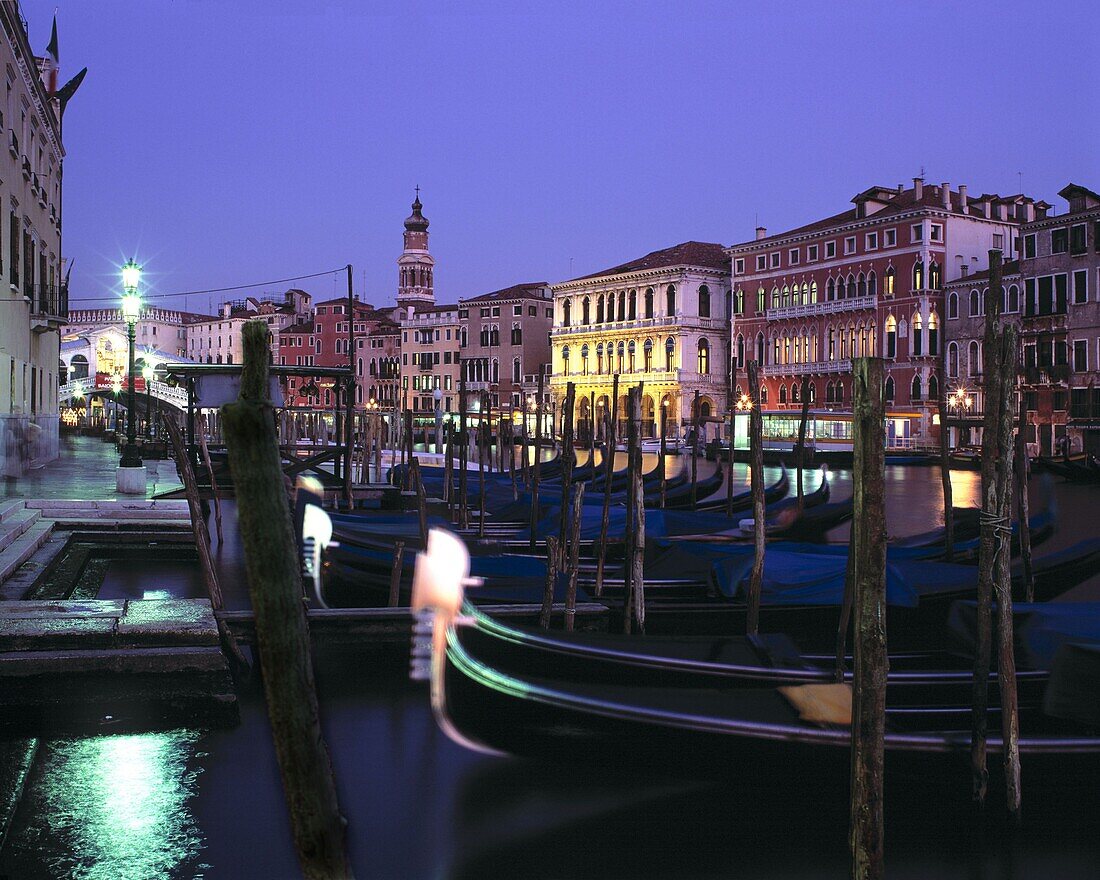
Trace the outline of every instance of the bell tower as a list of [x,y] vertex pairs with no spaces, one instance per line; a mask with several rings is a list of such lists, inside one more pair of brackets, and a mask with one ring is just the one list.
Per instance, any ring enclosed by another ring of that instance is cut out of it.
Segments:
[[404,250],[398,261],[399,267],[399,284],[397,298],[398,307],[434,305],[434,282],[433,278],[434,260],[428,250],[428,231],[429,222],[422,214],[422,205],[419,198],[419,186],[416,186],[416,199],[412,204],[412,213],[404,222]]

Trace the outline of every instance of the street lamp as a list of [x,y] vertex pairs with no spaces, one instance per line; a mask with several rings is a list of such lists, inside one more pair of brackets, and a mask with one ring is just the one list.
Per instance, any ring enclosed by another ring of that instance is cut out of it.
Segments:
[[442,453],[442,415],[441,402],[443,397],[443,393],[441,389],[437,387],[433,391],[435,426],[435,445],[437,454]]
[[141,302],[138,290],[141,276],[141,269],[132,258],[122,268],[122,278],[124,293],[121,303],[121,312],[128,329],[128,407],[127,440],[116,476],[116,486],[119,492],[135,494],[145,494],[145,470],[136,446],[134,354],[135,336],[135,326],[140,314]]

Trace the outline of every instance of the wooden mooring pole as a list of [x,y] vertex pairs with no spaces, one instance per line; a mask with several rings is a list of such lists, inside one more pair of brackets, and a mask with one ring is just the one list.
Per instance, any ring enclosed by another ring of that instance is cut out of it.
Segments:
[[538,374],[537,391],[534,459],[532,468],[531,483],[532,498],[529,525],[529,545],[531,550],[535,550],[537,524],[539,520],[539,491],[541,456],[542,420],[545,376],[543,369],[540,365]]
[[574,456],[573,443],[574,429],[575,383],[568,382],[562,409],[562,483],[560,513],[559,545],[561,546],[564,560],[568,558],[568,550],[569,495],[572,479]]
[[697,508],[698,474],[697,470],[698,460],[700,420],[699,419],[699,409],[700,391],[696,389],[693,396],[692,409],[692,439],[691,462],[691,508],[694,512]]
[[1018,426],[1014,450],[1015,456],[1015,466],[1014,471],[1016,482],[1017,518],[1019,529],[1020,552],[1023,572],[1025,601],[1029,603],[1034,601],[1034,580],[1029,522],[1030,518],[1028,488],[1030,466],[1025,433],[1027,408],[1024,393],[1020,391]]
[[576,602],[578,575],[581,524],[583,513],[583,500],[585,492],[586,484],[582,481],[577,483],[573,493],[572,520],[566,565],[568,580],[565,601],[564,629],[571,632],[574,628],[574,620],[576,612]]
[[809,408],[809,374],[804,374],[801,383],[801,411],[798,436],[796,464],[797,469],[796,486],[798,516],[802,515],[804,503],[804,492],[803,479],[805,463],[805,446]]
[[746,614],[746,630],[749,635],[757,634],[759,626],[759,613],[765,550],[765,510],[762,435],[762,418],[759,395],[759,362],[750,360],[748,368],[751,404],[749,416],[750,468],[751,493],[754,522],[754,559],[751,571]]
[[945,537],[945,561],[953,562],[954,544],[954,535],[953,496],[950,467],[951,462],[950,431],[948,420],[949,409],[948,396],[947,346],[941,342],[941,377],[938,406],[940,421],[940,466],[944,511]]
[[460,365],[459,390],[459,410],[460,422],[458,446],[459,474],[458,521],[460,528],[468,528],[467,471],[468,432],[467,413],[466,380],[467,363],[463,361]]
[[334,777],[320,723],[298,556],[268,392],[268,367],[270,355],[267,324],[252,320],[243,327],[244,364],[238,402],[223,407],[224,431],[238,503],[238,513],[270,723],[300,865],[307,878],[351,877],[351,869],[345,850],[345,821],[340,812]]
[[485,461],[487,453],[491,457],[491,422],[486,419],[486,414],[489,410],[489,403],[491,399],[488,392],[483,392],[481,413],[482,417],[478,426],[479,499],[478,536],[483,538],[485,534]]
[[597,551],[597,568],[594,592],[597,597],[602,595],[606,561],[607,539],[615,457],[617,408],[619,374],[613,375],[612,402],[607,415],[608,421],[605,433],[604,460],[604,472],[605,476],[600,536]]
[[631,510],[630,527],[626,565],[630,568],[628,581],[632,597],[633,623],[639,633],[645,633],[645,607],[643,570],[645,550],[645,527],[646,523],[641,462],[641,413],[642,383],[632,391],[628,440],[630,503]]
[[885,449],[883,436],[885,415],[883,358],[859,358],[853,361],[853,485],[855,516],[852,523],[855,595],[854,673],[852,694],[850,821],[851,876],[856,880],[879,880],[885,876],[884,855],[884,767],[887,675],[889,663],[887,651],[886,609]]
[[729,423],[730,427],[729,438],[729,449],[727,465],[728,470],[726,484],[726,517],[733,517],[733,475],[735,427],[735,409],[736,405],[735,396],[737,369],[736,351],[731,356],[730,362],[728,398]]
[[404,541],[399,540],[394,542],[388,600],[388,607],[398,607],[400,600],[400,588],[403,570],[403,553],[405,545]]
[[550,624],[553,601],[558,571],[558,564],[559,556],[557,539],[549,534],[546,539],[546,577],[542,604],[539,617],[539,626],[543,629],[548,629]]

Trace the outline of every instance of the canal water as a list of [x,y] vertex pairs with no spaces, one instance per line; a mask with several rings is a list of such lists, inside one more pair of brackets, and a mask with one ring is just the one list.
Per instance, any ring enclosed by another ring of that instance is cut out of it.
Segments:
[[[811,778],[776,777],[743,785],[687,783],[654,775],[633,779],[578,766],[550,765],[476,755],[451,744],[432,721],[425,686],[407,681],[407,653],[320,648],[315,655],[324,729],[348,826],[349,848],[358,877],[409,878],[693,877],[827,878],[847,876],[847,791],[825,790]],[[261,690],[255,684],[242,694],[241,725],[231,730],[177,730],[136,735],[104,735],[44,742],[9,840],[0,857],[0,878],[277,878],[298,876]],[[985,818],[974,816],[967,801],[969,778],[963,769],[954,790],[911,779],[887,779],[887,857],[891,878],[1070,878],[1097,877],[1100,860],[1100,784],[1082,801],[1025,788],[1025,826],[1018,832],[1005,830],[995,797]],[[891,467],[888,471],[888,528],[893,537],[925,531],[941,523],[940,475],[936,468]],[[203,594],[198,572],[186,565],[115,562],[99,594],[105,598]],[[1096,536],[1095,505],[1100,489],[1055,483],[1052,490],[1060,512],[1060,531],[1040,552]],[[226,504],[227,544],[217,554],[229,607],[248,607],[233,505]],[[956,470],[952,475],[957,506],[977,504],[979,474]],[[1100,576],[1071,592],[1077,600],[1100,598]],[[833,472],[834,500],[850,495],[850,474]],[[1033,511],[1046,490],[1037,478],[1031,488]],[[738,485],[748,485],[744,465],[734,465]],[[817,476],[807,476],[807,491],[817,486]]]

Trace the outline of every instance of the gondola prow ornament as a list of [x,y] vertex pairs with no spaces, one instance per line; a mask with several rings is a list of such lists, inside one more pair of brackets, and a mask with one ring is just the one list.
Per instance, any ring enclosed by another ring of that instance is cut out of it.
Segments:
[[466,587],[482,585],[482,579],[469,577],[470,563],[469,552],[462,540],[452,533],[442,529],[434,528],[429,531],[427,546],[424,551],[417,553],[412,586],[411,610],[416,620],[414,627],[410,674],[412,680],[431,680],[432,657],[441,658],[446,650],[446,632],[451,626],[463,624],[464,620],[460,614]]

